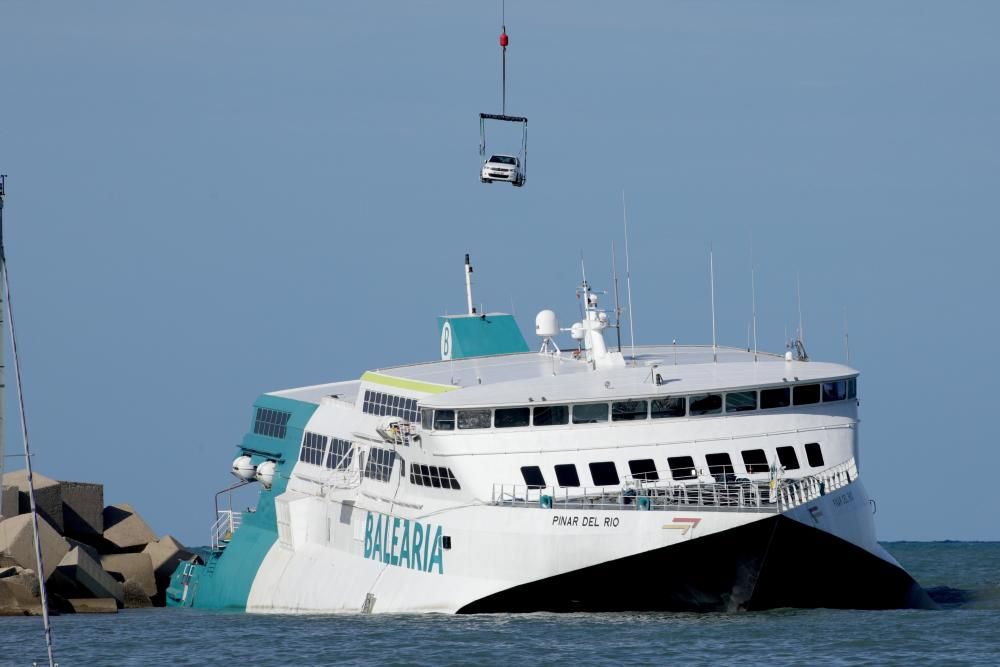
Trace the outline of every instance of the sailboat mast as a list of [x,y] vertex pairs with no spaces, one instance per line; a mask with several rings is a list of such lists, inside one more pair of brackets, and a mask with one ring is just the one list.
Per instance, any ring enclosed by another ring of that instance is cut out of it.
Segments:
[[3,252],[3,206],[5,191],[4,191],[6,175],[0,174],[0,521],[7,517],[3,505],[2,481],[4,476],[5,468],[5,383],[6,376],[5,355],[3,342],[4,334],[4,277],[6,273]]

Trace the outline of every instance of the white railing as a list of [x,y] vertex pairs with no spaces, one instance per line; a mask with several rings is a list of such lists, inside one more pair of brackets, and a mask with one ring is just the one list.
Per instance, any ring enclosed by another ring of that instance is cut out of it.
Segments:
[[621,486],[603,487],[533,487],[510,484],[493,484],[491,504],[502,506],[573,509],[658,510],[697,509],[778,513],[810,501],[849,484],[858,478],[856,465],[853,458],[846,462],[810,476],[799,478],[786,478],[780,470],[765,479],[736,478],[732,475],[720,475],[721,481],[694,480],[690,482],[628,478]]
[[240,527],[242,519],[242,513],[231,510],[218,510],[218,516],[211,529],[211,547],[213,551],[221,551],[231,540],[236,530]]

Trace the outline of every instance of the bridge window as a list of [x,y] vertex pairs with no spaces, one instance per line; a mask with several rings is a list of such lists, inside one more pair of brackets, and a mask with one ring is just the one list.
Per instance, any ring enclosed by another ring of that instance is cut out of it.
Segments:
[[743,461],[748,474],[759,473],[767,473],[770,469],[764,450],[759,449],[747,450],[741,452]]
[[643,459],[639,460],[630,460],[629,463],[630,472],[633,478],[637,480],[656,481],[659,479],[655,463],[653,459]]
[[326,451],[328,441],[328,437],[318,434],[309,432],[305,432],[299,458],[300,461],[316,465],[322,465]]
[[579,487],[580,483],[575,464],[557,464],[555,469],[558,485],[564,487]]
[[694,416],[720,413],[722,410],[722,394],[702,394],[690,396],[690,415]]
[[364,469],[364,477],[384,482],[388,482],[391,476],[395,458],[396,455],[394,451],[371,447]]
[[618,485],[620,481],[614,462],[595,462],[589,464],[592,479],[595,486],[611,486]]
[[681,396],[679,397],[668,397],[651,400],[651,418],[656,419],[660,418],[683,417],[686,415],[686,397]]
[[337,438],[332,438],[326,463],[326,467],[333,469],[346,469],[350,466],[353,456],[353,447],[351,442]]
[[455,410],[435,410],[433,426],[434,430],[445,430],[450,431],[455,429]]
[[847,399],[847,382],[844,380],[838,380],[840,381],[826,382],[822,384],[822,396],[823,402],[841,401]]
[[286,435],[287,431],[287,424],[291,416],[290,412],[276,410],[268,408],[257,407],[255,415],[255,419],[253,431],[256,434],[279,439],[283,439]]
[[729,453],[715,453],[706,455],[706,461],[709,473],[715,477],[724,476],[731,476],[735,474]]
[[475,410],[461,410],[457,411],[457,424],[459,429],[479,429],[490,428],[491,424],[491,411],[488,409],[479,409]]
[[822,467],[824,464],[824,458],[819,443],[807,443],[805,447],[808,462],[811,467]]
[[857,378],[851,378],[847,380],[847,398],[852,399],[856,398],[857,394]]
[[757,391],[745,391],[743,392],[734,392],[726,394],[726,412],[730,413],[757,410]]
[[524,466],[520,468],[522,476],[527,486],[534,489],[544,488],[546,485],[543,474],[538,466]]
[[800,467],[794,447],[789,446],[776,447],[776,452],[781,466],[787,470],[795,470],[800,468]]
[[668,465],[671,471],[671,474],[674,480],[684,480],[697,478],[697,474],[694,465],[692,457],[688,456],[683,456],[679,457],[668,457]]
[[530,407],[517,407],[515,408],[499,408],[495,410],[494,424],[498,428],[519,427],[528,426],[530,419]]
[[809,385],[799,385],[794,387],[793,394],[793,405],[803,405],[814,404],[820,402],[820,384],[811,384]]
[[414,399],[372,390],[366,390],[363,398],[362,409],[364,413],[380,416],[393,415],[414,423],[417,419],[417,401]]
[[569,414],[569,408],[565,405],[555,405],[551,406],[537,406],[533,408],[533,422],[535,426],[563,425],[568,424]]
[[769,409],[786,407],[790,405],[790,389],[787,387],[781,387],[770,389],[763,389],[760,393],[760,405],[761,409]]
[[608,422],[608,403],[589,403],[573,405],[573,424],[583,424],[603,422]]
[[648,418],[647,401],[643,400],[631,400],[625,401],[613,402],[611,411],[612,417],[612,421],[621,421],[644,420]]

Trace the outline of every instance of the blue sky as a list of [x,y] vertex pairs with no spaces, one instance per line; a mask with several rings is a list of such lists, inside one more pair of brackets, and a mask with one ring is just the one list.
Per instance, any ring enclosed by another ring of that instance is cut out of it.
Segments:
[[[795,278],[800,274],[806,342],[812,357],[842,362],[846,308],[853,364],[861,370],[863,475],[878,504],[877,526],[882,539],[1000,539],[991,477],[1000,467],[1000,444],[991,426],[1000,316],[996,313],[1000,94],[998,90],[1000,5],[990,2],[741,2],[531,3],[512,0],[506,8],[510,38],[508,112],[529,117],[529,183],[522,189],[478,183],[478,113],[499,111],[499,7],[493,2],[362,3],[3,3],[0,7],[0,171],[9,173],[5,225],[37,470],[52,477],[104,482],[107,502],[132,501],[156,529],[193,544],[206,542],[214,492],[230,482],[228,469],[259,392],[355,377],[367,369],[436,356],[435,315],[463,309],[462,254],[473,253],[477,300],[492,310],[514,310],[527,334],[536,311],[552,306],[566,322],[573,314],[581,251],[593,284],[607,287],[612,239],[621,246],[621,189],[628,197],[636,336],[640,343],[711,341],[707,249],[714,245],[720,342],[743,346],[750,313],[749,244],[757,257],[760,346],[780,352],[796,323]],[[20,447],[14,418],[6,427],[9,451]]]

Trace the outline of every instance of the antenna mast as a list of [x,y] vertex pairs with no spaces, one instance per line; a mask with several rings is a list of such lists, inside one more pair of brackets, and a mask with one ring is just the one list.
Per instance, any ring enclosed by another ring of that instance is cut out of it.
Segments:
[[500,38],[500,43],[502,50],[502,115],[506,115],[505,105],[506,103],[506,49],[509,42],[505,27],[505,1],[501,0],[501,16],[502,30]]
[[[9,281],[2,238],[2,218],[0,218],[0,281],[3,287],[3,295],[6,302],[7,318],[15,373],[27,473],[28,491],[33,530],[35,553],[39,577],[40,598],[49,667],[55,667],[51,627],[49,617],[47,593],[44,575],[43,559],[39,537],[38,518],[33,482],[32,459],[30,451],[21,379],[20,363],[17,348]],[[3,187],[4,175],[0,175],[0,216],[2,216],[3,197],[4,193]]]
[[799,342],[804,346],[804,336],[802,316],[801,301],[800,278],[800,273],[797,273],[796,289],[797,295],[797,300],[798,316],[799,320],[798,325],[798,333],[797,337]]
[[634,337],[634,325],[631,288],[630,271],[629,237],[628,233],[625,196],[624,189],[622,191],[623,221],[625,236],[626,268],[626,279],[629,322],[630,328],[630,344],[633,367],[636,363]]
[[753,250],[753,238],[751,233],[750,247],[751,265],[752,310],[753,347],[754,362],[758,362],[757,320],[756,301],[755,278],[755,268]]
[[710,277],[711,299],[712,323],[713,362],[717,362],[717,347],[716,326],[715,303],[714,270],[714,255],[712,247],[710,245]]
[[611,243],[612,253],[612,262],[613,284],[615,296],[615,307],[616,321],[615,325],[617,337],[617,345],[619,354],[622,348],[621,343],[621,315],[622,311],[620,306],[619,297],[619,286],[616,265],[616,260],[615,243],[613,239]]
[[[0,174],[0,491],[2,490],[2,483],[5,467],[5,381],[6,377],[5,356],[3,347],[4,311],[4,302],[2,281],[5,274],[5,263],[3,255],[3,202],[5,193],[4,186],[6,175]],[[0,492],[0,521],[6,518],[3,505],[3,493]]]
[[465,264],[464,268],[465,276],[465,281],[467,297],[467,307],[469,315],[474,315],[476,311],[474,305],[473,307],[471,280],[471,276],[473,269],[470,261],[470,257],[467,252],[465,255]]
[[849,337],[848,322],[847,309],[845,305],[844,312],[844,331],[845,345],[846,361],[846,365],[850,366],[850,358]]

